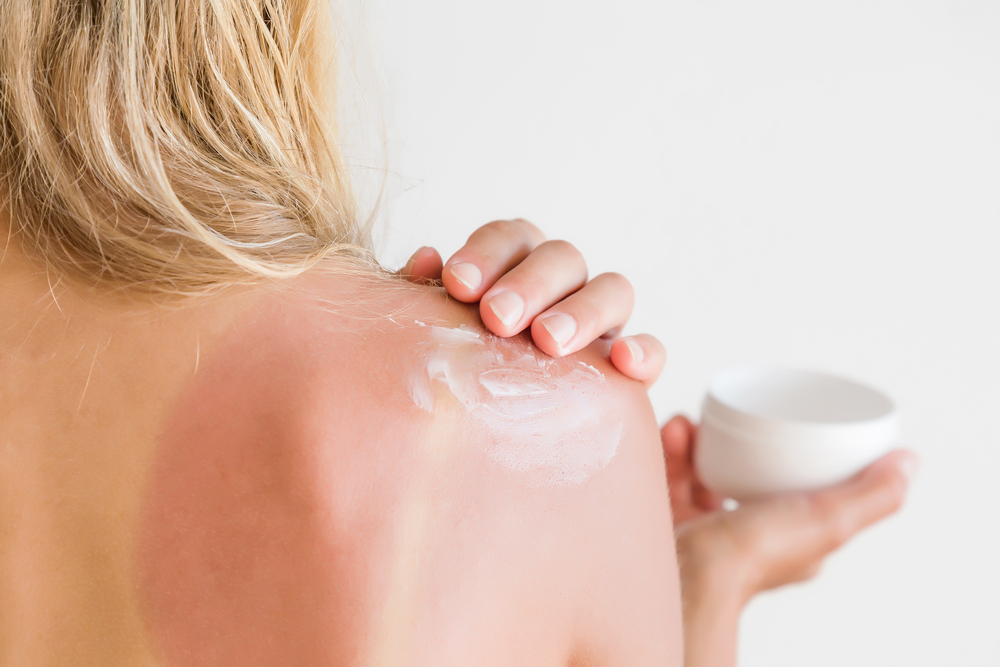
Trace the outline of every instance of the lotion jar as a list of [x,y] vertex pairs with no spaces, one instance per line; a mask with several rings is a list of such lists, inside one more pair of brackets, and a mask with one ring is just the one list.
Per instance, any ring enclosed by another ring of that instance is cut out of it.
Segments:
[[780,493],[814,490],[844,481],[898,445],[900,437],[898,413],[892,401],[881,392],[852,380],[817,372],[768,367],[730,369],[718,374],[711,381],[703,406],[702,421],[695,450],[695,466],[701,480],[713,492],[740,502]]

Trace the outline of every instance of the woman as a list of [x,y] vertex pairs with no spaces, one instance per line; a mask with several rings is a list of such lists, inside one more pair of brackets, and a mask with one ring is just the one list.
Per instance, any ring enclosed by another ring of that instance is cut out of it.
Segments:
[[[10,0],[0,32],[3,206],[0,229],[8,239],[0,266],[0,476],[0,609],[0,660],[4,664],[324,665],[335,664],[681,664],[684,632],[689,665],[729,661],[739,607],[756,591],[807,575],[823,554],[901,501],[906,455],[893,454],[838,490],[723,513],[689,471],[693,426],[675,419],[659,433],[642,386],[615,371],[651,382],[662,366],[662,348],[649,336],[587,344],[623,324],[632,305],[626,282],[614,275],[586,281],[586,268],[570,245],[543,242],[535,228],[519,221],[490,224],[440,270],[444,286],[459,301],[480,303],[479,313],[448,299],[441,290],[387,276],[371,260],[333,132],[332,37],[322,3],[233,0],[123,0],[118,3]],[[439,277],[437,253],[421,250],[404,272],[415,279]],[[678,572],[669,501],[680,521]]]

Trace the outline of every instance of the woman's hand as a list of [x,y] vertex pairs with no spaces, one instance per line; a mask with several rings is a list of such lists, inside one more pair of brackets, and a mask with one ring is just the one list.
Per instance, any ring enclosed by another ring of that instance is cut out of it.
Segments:
[[566,241],[548,241],[536,226],[524,219],[494,221],[477,229],[463,246],[444,265],[436,249],[425,247],[417,250],[400,273],[414,282],[441,280],[448,293],[457,300],[468,303],[480,302],[480,313],[485,326],[498,336],[509,337],[529,328],[535,345],[552,356],[559,357],[578,351],[600,337],[614,339],[610,352],[611,361],[620,372],[649,386],[657,379],[665,362],[665,349],[656,338],[646,334],[617,338],[632,312],[634,294],[631,284],[620,274],[604,273],[589,281],[586,263],[578,250]]
[[901,449],[889,453],[855,476],[834,487],[808,493],[788,494],[746,504],[732,511],[721,511],[722,499],[706,489],[697,478],[692,464],[696,429],[684,416],[671,419],[661,430],[673,513],[683,596],[688,667],[728,667],[735,664],[736,627],[742,607],[758,592],[811,578],[818,572],[824,558],[861,530],[900,509],[918,461],[914,455]]

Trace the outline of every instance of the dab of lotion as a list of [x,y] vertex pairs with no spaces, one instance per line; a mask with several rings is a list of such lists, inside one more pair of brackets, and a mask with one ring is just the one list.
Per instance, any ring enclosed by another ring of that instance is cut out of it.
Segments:
[[608,380],[595,368],[577,360],[552,358],[519,341],[507,340],[474,331],[466,327],[446,328],[417,323],[427,331],[422,368],[413,373],[409,382],[409,394],[417,407],[428,412],[434,412],[436,385],[445,388],[486,431],[487,454],[496,462],[510,469],[525,472],[541,472],[547,484],[562,485],[582,483],[606,466],[617,451],[622,431],[622,423],[611,417],[606,410]]

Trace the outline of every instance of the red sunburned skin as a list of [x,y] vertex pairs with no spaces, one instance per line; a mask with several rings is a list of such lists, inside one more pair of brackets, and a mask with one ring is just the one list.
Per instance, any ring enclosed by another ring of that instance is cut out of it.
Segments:
[[[586,350],[576,360],[538,361],[525,338],[454,345],[437,339],[463,325],[475,328],[474,314],[455,304],[426,297],[406,315],[406,304],[363,302],[353,319],[314,300],[277,299],[218,339],[170,411],[156,449],[142,505],[137,554],[137,596],[151,642],[167,667],[226,665],[453,664],[506,665],[531,659],[538,664],[566,664],[574,647],[596,642],[601,631],[631,646],[643,646],[670,621],[677,588],[669,529],[669,513],[656,426],[652,416],[622,405],[624,381],[610,375],[605,350]],[[539,449],[519,427],[549,420],[541,414],[553,406],[564,419],[563,400],[584,401],[586,410],[573,412],[557,450]],[[586,425],[590,409],[615,416],[606,438]],[[524,397],[545,389],[541,413]],[[596,572],[616,585],[594,588]],[[524,410],[527,421],[500,428]],[[526,446],[514,450],[510,435]],[[462,388],[476,378],[474,393]]]
[[[337,368],[320,357],[333,353],[322,339],[328,332],[297,319],[294,327],[283,317],[267,317],[263,326],[249,326],[200,365],[199,371],[168,418],[151,472],[143,509],[137,561],[139,594],[147,625],[167,664],[182,667],[206,665],[346,664],[357,648],[349,643],[367,630],[355,625],[372,614],[356,608],[374,599],[365,564],[391,550],[377,547],[388,538],[378,505],[365,511],[330,497],[351,495],[351,479],[379,486],[380,478],[339,474],[337,489],[315,483],[332,464],[333,448],[314,442],[323,435],[304,431],[301,411],[317,411],[317,396],[335,397],[326,404],[337,405],[344,377],[320,374],[317,369]],[[364,441],[363,429],[353,428],[337,440],[336,463],[343,470],[365,464],[350,438]],[[399,490],[388,486],[377,491],[387,504]],[[366,397],[355,392],[350,404],[364,403]],[[343,506],[355,509],[354,515],[337,515]],[[393,423],[379,425],[391,436]]]

